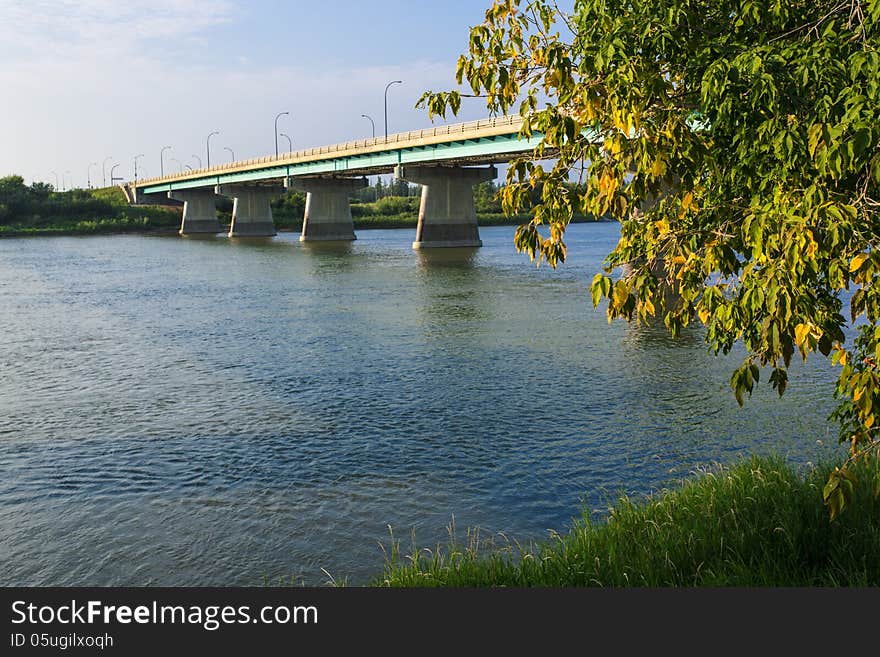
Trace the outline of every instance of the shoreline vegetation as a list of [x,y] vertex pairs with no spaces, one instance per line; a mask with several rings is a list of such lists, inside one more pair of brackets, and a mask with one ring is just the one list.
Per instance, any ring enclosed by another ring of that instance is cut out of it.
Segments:
[[[78,189],[59,193],[46,183],[34,183],[27,187],[20,176],[0,177],[0,237],[52,236],[133,233],[170,234],[178,232],[181,220],[181,207],[153,205],[130,206],[121,189],[114,187],[90,190]],[[354,230],[402,228],[416,228],[418,220],[419,202],[418,188],[401,181],[385,184],[379,179],[376,184],[357,191],[351,203]],[[518,225],[531,220],[531,214],[505,215],[497,198],[498,185],[489,181],[475,187],[475,203],[479,226]],[[278,232],[301,231],[305,207],[305,194],[297,192],[291,192],[272,203],[275,225]],[[218,197],[218,219],[227,230],[231,220],[232,203],[230,199]],[[595,220],[576,213],[573,224]]]
[[593,520],[587,512],[565,534],[552,534],[547,541],[526,545],[504,539],[485,538],[470,530],[464,544],[458,543],[452,528],[449,545],[421,550],[414,544],[410,553],[403,552],[399,540],[392,538],[383,575],[370,582],[371,586],[412,587],[569,587],[581,586],[654,587],[736,586],[745,587],[799,586],[880,586],[880,501],[872,487],[879,468],[876,457],[855,467],[857,503],[831,522],[821,494],[833,466],[823,465],[801,474],[780,457],[754,457],[729,468],[717,468],[639,501],[622,496],[602,521]]

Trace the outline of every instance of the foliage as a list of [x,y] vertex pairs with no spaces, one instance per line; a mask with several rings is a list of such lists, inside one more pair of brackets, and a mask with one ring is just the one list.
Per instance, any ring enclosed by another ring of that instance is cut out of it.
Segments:
[[503,212],[499,191],[500,187],[493,181],[486,181],[476,185],[473,189],[475,208],[478,213],[499,213]]
[[417,197],[386,196],[374,202],[368,203],[356,203],[352,204],[352,213],[353,217],[378,215],[385,216],[406,214],[410,215],[415,219],[418,215],[420,199]]
[[302,192],[293,191],[289,191],[285,195],[271,202],[273,216],[280,216],[286,218],[295,218],[301,221],[304,214],[306,199],[306,194]]
[[101,188],[90,190],[91,196],[97,199],[105,201],[113,205],[120,206],[127,206],[128,202],[122,189],[116,185],[111,187]]
[[52,187],[43,183],[35,183],[28,187],[21,176],[0,177],[0,232],[7,234],[28,233],[43,231],[58,232],[103,232],[153,229],[179,226],[180,216],[176,209],[146,206],[129,207],[121,190],[115,187],[97,190],[77,189],[60,193],[54,191]]
[[402,555],[399,542],[393,540],[383,576],[374,585],[470,587],[487,586],[880,586],[880,552],[875,548],[880,537],[880,501],[870,495],[870,482],[879,469],[877,459],[868,464],[860,462],[852,468],[865,501],[837,522],[829,523],[819,494],[831,468],[823,467],[801,476],[779,458],[753,458],[730,469],[716,469],[682,485],[638,501],[623,497],[611,508],[605,521],[594,521],[586,511],[568,532],[536,545],[504,544],[470,533],[467,545],[458,545],[453,534],[451,545],[431,550],[414,548],[409,555]]
[[[639,321],[660,317],[674,334],[697,320],[706,326],[706,340],[717,354],[742,342],[749,354],[730,381],[740,404],[767,367],[771,385],[782,395],[792,357],[821,352],[843,366],[839,380],[841,440],[851,444],[853,458],[880,445],[880,330],[880,255],[877,251],[880,166],[880,53],[878,49],[879,0],[643,0],[577,0],[572,14],[561,12],[551,0],[496,0],[470,34],[469,52],[458,60],[457,79],[485,97],[492,113],[517,109],[525,118],[521,134],[543,136],[533,155],[559,158],[550,166],[526,157],[513,161],[502,196],[506,211],[520,208],[538,186],[543,190],[532,221],[518,228],[515,245],[534,259],[554,266],[565,259],[564,229],[575,208],[599,217],[609,213],[622,222],[620,241],[591,285],[594,304],[606,297],[608,317]],[[461,92],[426,93],[421,101],[433,115],[457,109]],[[833,516],[851,490],[834,475],[825,494]],[[846,345],[844,307],[848,300],[850,322],[867,321],[855,346]],[[563,186],[573,171],[580,174],[584,187],[574,193]],[[609,274],[625,264],[630,273],[615,280]]]

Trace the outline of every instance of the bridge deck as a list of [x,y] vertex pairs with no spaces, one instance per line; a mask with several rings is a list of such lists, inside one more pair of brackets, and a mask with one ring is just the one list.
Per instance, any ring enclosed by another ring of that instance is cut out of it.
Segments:
[[185,173],[136,181],[136,187],[144,194],[158,193],[182,189],[202,188],[220,184],[267,181],[290,177],[328,174],[365,175],[390,172],[396,165],[422,163],[475,164],[501,162],[516,154],[533,149],[541,139],[540,134],[528,139],[519,139],[522,118],[518,116],[504,116],[465,123],[442,126],[314,148],[190,171]]

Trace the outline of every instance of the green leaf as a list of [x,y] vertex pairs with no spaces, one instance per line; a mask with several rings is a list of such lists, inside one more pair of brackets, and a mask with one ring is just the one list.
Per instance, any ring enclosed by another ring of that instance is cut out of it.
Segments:
[[603,295],[602,284],[604,277],[600,272],[594,276],[590,287],[593,305],[595,307],[597,307]]

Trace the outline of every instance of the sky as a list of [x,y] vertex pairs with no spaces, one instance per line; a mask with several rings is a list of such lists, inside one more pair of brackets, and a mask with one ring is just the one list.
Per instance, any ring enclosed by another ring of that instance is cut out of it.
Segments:
[[[0,0],[0,177],[14,174],[68,188],[98,185],[116,163],[115,176],[132,179],[134,158],[138,155],[138,178],[159,175],[162,146],[166,172],[205,163],[207,135],[219,130],[210,140],[212,164],[231,160],[230,148],[238,160],[274,154],[274,119],[279,112],[291,113],[278,119],[278,130],[292,137],[294,150],[372,136],[372,127],[362,113],[374,118],[377,136],[383,134],[383,95],[388,81],[403,80],[388,90],[389,133],[431,126],[426,110],[413,107],[422,92],[455,89],[455,61],[467,48],[469,27],[480,23],[491,0],[133,0]],[[484,99],[464,99],[457,122],[487,117]],[[287,150],[287,139],[279,138],[280,150]]]

